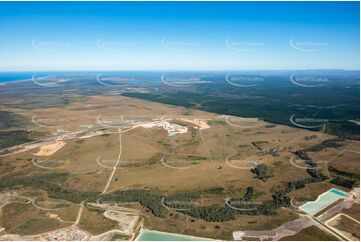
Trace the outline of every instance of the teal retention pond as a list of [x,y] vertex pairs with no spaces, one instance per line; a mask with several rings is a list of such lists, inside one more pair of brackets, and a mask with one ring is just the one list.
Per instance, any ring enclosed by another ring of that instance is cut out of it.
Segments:
[[318,198],[314,201],[310,201],[299,207],[302,210],[311,215],[314,215],[320,211],[333,203],[339,199],[347,197],[349,194],[340,190],[333,188],[318,196]]
[[139,241],[209,241],[212,239],[197,237],[179,234],[170,233],[152,230],[142,229],[136,240]]

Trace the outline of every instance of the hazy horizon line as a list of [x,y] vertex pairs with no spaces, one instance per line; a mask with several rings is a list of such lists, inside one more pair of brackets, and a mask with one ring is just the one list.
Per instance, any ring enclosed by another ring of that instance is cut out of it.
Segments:
[[97,72],[101,71],[108,72],[226,72],[249,71],[360,71],[360,69],[355,69],[349,68],[351,69],[343,68],[306,68],[304,69],[222,69],[218,70],[202,69],[197,70],[187,69],[158,69],[152,70],[140,69],[136,70],[130,69],[100,69],[90,70],[86,69],[68,70],[56,69],[58,70],[47,70],[43,69],[37,70],[0,70],[0,72]]

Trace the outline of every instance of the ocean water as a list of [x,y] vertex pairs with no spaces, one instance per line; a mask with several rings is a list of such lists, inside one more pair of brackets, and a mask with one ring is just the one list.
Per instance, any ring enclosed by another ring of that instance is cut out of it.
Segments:
[[29,72],[0,72],[0,83],[3,82],[8,82],[24,80],[30,80],[34,74],[35,73]]
[[339,199],[344,198],[348,196],[348,194],[340,190],[336,189],[333,188],[322,194],[318,196],[318,198],[314,201],[310,201],[299,207],[302,210],[311,215],[313,215],[317,213]]
[[136,240],[139,241],[210,241],[210,239],[203,238],[185,235],[177,234],[170,233],[152,230],[142,229]]
[[[28,71],[0,71],[0,82],[7,82],[27,80],[31,80],[34,75],[38,77],[51,75],[56,76],[82,76],[86,75],[88,76],[92,76],[95,83],[96,79],[95,80],[96,76],[100,74],[106,76],[116,76],[130,79],[128,82],[136,86],[141,85],[144,81],[153,82],[161,77],[159,73],[157,73],[136,71],[132,72],[112,71],[51,71],[53,72],[45,71],[37,71],[32,72]],[[154,90],[160,90],[156,87],[153,87]]]

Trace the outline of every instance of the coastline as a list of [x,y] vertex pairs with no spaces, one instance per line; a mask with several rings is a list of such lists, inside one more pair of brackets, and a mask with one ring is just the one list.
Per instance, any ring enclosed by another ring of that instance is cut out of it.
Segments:
[[32,81],[31,77],[30,79],[15,80],[1,81],[0,82],[0,86],[3,86],[14,83],[16,84],[17,83],[28,82]]

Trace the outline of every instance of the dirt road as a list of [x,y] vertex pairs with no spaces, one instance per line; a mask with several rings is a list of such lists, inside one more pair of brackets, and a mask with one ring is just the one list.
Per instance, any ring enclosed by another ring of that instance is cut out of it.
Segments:
[[121,133],[122,135],[121,128],[118,129],[119,135],[119,152],[118,156],[117,161],[113,167],[113,168],[112,172],[104,189],[102,193],[103,194],[105,194],[112,180],[115,173],[117,167],[120,161],[122,152],[122,142],[121,137],[122,139]]

